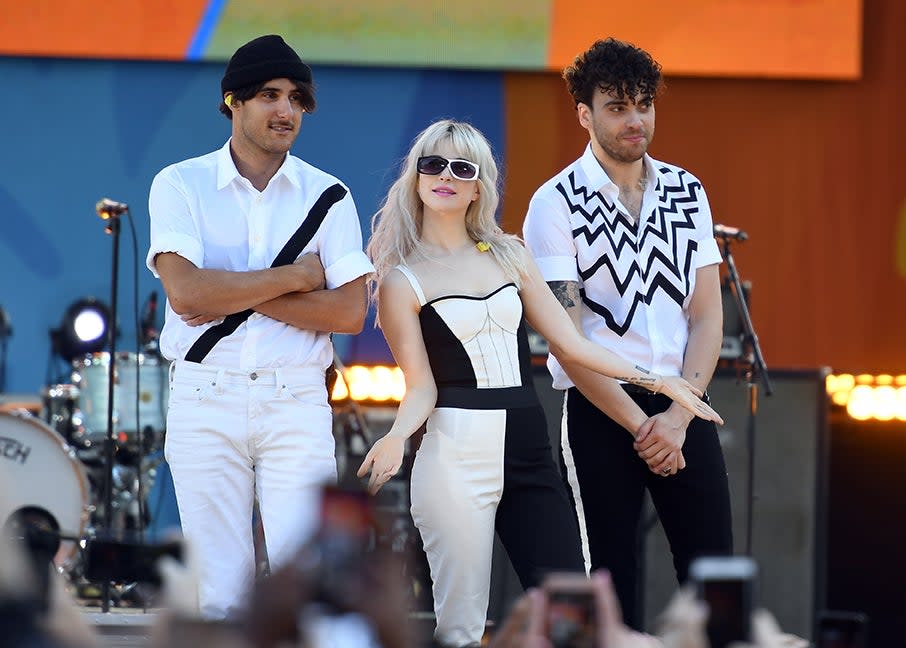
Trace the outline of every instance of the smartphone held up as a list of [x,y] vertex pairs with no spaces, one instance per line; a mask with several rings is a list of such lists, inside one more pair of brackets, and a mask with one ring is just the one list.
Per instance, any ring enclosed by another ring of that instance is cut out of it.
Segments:
[[598,626],[597,601],[593,584],[584,573],[551,573],[544,580],[542,586],[547,602],[547,613],[545,623],[546,635],[554,648],[594,648],[597,644],[597,630]]
[[751,617],[755,604],[756,595],[757,565],[753,559],[743,556],[715,556],[698,558],[690,565],[689,578],[694,585],[698,598],[704,601],[708,607],[707,634],[711,648],[724,648],[733,642],[748,642],[752,640]]

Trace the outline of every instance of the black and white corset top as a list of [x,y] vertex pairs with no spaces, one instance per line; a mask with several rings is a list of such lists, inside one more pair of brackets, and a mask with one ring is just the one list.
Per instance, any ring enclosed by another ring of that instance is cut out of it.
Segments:
[[[459,406],[482,407],[474,402],[476,397],[483,402],[491,394],[466,396],[468,391],[493,390],[497,397],[521,391],[523,387],[531,388],[531,398],[534,392],[531,376],[531,362],[521,300],[516,284],[508,283],[483,296],[453,294],[441,296],[427,301],[415,274],[406,266],[397,266],[411,284],[421,306],[419,317],[421,329],[427,353],[439,395],[438,406],[442,406],[451,394],[461,395],[466,399]],[[506,397],[499,407],[518,404]]]

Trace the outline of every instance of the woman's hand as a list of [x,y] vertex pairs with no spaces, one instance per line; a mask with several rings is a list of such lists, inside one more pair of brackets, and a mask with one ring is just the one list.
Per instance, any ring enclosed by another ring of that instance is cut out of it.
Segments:
[[705,420],[709,420],[721,425],[725,423],[720,415],[701,399],[703,392],[681,377],[669,376],[660,376],[655,392],[666,395],[693,414]]
[[368,487],[369,492],[373,495],[398,472],[402,464],[405,447],[405,439],[396,435],[387,434],[376,442],[367,454],[357,472],[357,476],[361,478],[371,472]]

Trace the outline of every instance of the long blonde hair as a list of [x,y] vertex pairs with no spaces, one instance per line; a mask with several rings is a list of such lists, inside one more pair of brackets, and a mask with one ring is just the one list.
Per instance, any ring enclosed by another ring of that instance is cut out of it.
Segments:
[[420,237],[423,217],[423,205],[418,193],[418,173],[416,167],[418,158],[433,153],[443,141],[449,142],[458,155],[479,164],[479,196],[467,209],[465,220],[466,232],[476,243],[482,241],[489,244],[491,252],[510,280],[520,286],[522,274],[525,269],[522,245],[518,238],[504,232],[497,224],[495,217],[499,202],[498,169],[489,143],[482,133],[470,124],[452,120],[441,120],[430,125],[416,137],[408,154],[402,164],[400,175],[390,188],[379,209],[372,218],[372,232],[366,250],[376,269],[371,288],[371,298],[375,298],[375,288],[390,270],[412,255],[427,257]]

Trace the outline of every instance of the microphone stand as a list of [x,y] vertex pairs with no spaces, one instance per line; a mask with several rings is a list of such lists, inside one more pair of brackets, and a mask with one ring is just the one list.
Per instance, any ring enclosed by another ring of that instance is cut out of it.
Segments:
[[773,389],[757,336],[750,316],[739,274],[732,254],[730,250],[731,236],[719,236],[722,241],[724,258],[727,264],[728,273],[733,287],[732,291],[743,327],[744,344],[752,350],[746,360],[745,375],[748,393],[747,442],[748,457],[747,468],[746,502],[746,534],[745,555],[752,556],[752,540],[754,497],[755,437],[758,390],[757,380],[760,379],[764,387],[765,395],[769,396],[773,394]]
[[[108,535],[112,533],[113,516],[112,507],[112,488],[114,453],[114,429],[113,422],[116,367],[117,298],[118,290],[119,245],[120,223],[119,214],[105,213],[100,216],[106,219],[105,233],[112,235],[112,253],[110,309],[111,319],[108,331],[109,359],[107,380],[108,380],[107,424],[104,448],[105,452],[104,520],[105,531]],[[102,590],[102,612],[109,613],[110,595],[110,582],[105,580]]]

